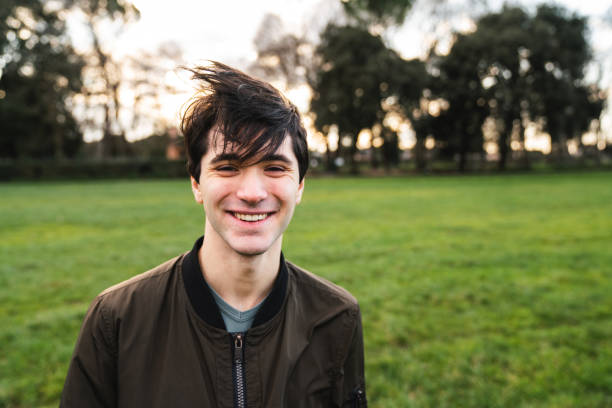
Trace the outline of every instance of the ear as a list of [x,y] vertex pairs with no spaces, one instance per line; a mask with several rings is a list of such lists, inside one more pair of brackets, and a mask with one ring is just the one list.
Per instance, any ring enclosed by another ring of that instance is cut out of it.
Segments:
[[298,189],[296,193],[296,204],[299,204],[301,201],[304,188],[305,178],[303,178],[298,187]]
[[195,179],[192,175],[190,178],[191,182],[192,193],[193,193],[195,201],[200,204],[203,204],[203,197],[202,192],[201,192],[199,183]]

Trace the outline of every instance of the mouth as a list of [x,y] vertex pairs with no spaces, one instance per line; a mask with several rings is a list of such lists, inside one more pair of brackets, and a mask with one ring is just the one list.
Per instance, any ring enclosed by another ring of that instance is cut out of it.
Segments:
[[262,221],[269,217],[269,216],[273,214],[274,213],[257,213],[251,214],[235,212],[231,212],[232,215],[236,218],[242,221],[249,222],[255,222]]

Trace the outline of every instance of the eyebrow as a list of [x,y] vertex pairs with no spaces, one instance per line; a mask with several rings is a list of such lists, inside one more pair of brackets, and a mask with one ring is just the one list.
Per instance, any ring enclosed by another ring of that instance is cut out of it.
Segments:
[[224,161],[230,161],[237,162],[241,161],[239,155],[235,153],[223,153],[216,156],[211,160],[211,164],[213,164]]
[[286,156],[281,154],[276,154],[272,153],[274,154],[267,154],[261,158],[258,162],[269,162],[278,161],[283,162],[286,164],[291,164],[291,160]]
[[[214,164],[225,161],[234,162],[241,162],[243,161],[239,155],[235,153],[221,153],[213,158],[210,164]],[[288,164],[292,163],[290,159],[285,155],[272,153],[265,155],[254,163],[268,162],[279,161]]]

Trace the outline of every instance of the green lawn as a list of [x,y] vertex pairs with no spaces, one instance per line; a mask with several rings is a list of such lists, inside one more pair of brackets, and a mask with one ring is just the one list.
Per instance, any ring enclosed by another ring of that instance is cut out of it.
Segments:
[[[348,288],[360,301],[364,322],[368,392],[372,407],[612,407],[612,173],[574,173],[557,175],[533,175],[366,179],[307,179],[304,198],[285,237],[284,250],[287,258]],[[180,181],[137,181],[0,184],[0,407],[57,406],[67,366],[85,310],[97,292],[188,249],[204,227],[201,210],[192,200],[188,180]]]

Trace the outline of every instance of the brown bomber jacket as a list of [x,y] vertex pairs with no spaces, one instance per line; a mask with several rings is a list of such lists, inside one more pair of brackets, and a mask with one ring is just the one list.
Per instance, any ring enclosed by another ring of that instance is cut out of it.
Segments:
[[[105,290],[91,304],[79,334],[64,387],[60,407],[148,407],[215,407],[230,408],[241,405],[235,400],[236,374],[232,372],[236,352],[234,338],[226,331],[220,312],[201,273],[197,253],[202,243],[201,237],[190,252],[170,260],[145,273]],[[245,333],[242,348],[245,407],[366,407],[361,318],[357,302],[347,291],[284,260],[281,254],[281,265],[272,290],[257,313],[252,328]]]

